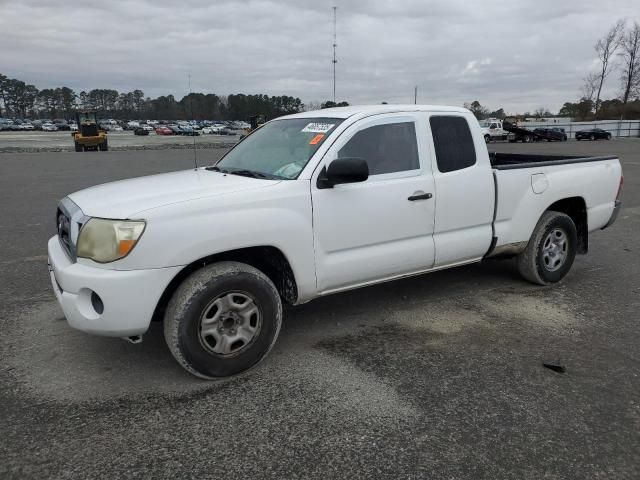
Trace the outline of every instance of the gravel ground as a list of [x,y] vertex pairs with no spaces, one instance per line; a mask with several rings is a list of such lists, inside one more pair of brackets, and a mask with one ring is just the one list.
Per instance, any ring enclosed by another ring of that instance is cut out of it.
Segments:
[[[637,240],[640,229],[640,140],[616,140],[609,142],[522,145],[492,144],[490,150],[596,155],[615,152],[622,157],[625,176],[624,207],[615,226],[592,235],[589,255],[578,257],[571,273],[560,285],[544,289],[519,280],[512,261],[492,261],[331,296],[286,311],[281,337],[267,361],[249,374],[232,381],[209,383],[188,376],[173,360],[163,342],[161,325],[155,323],[141,345],[86,335],[68,328],[51,292],[46,265],[46,241],[53,232],[56,201],[71,191],[105,181],[191,167],[194,156],[186,150],[132,151],[97,153],[0,154],[0,196],[4,208],[0,223],[2,287],[0,297],[0,478],[226,478],[306,478],[633,479],[640,478],[640,369],[638,317],[640,306],[640,260]],[[213,161],[225,150],[210,149],[200,155],[200,164]],[[546,360],[566,366],[566,373],[558,374],[541,366]]]

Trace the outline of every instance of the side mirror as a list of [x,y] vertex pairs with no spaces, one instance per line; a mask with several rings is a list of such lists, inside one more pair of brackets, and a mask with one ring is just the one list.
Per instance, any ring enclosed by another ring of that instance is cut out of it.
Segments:
[[317,185],[318,189],[332,188],[336,185],[341,184],[361,182],[366,181],[369,175],[368,163],[362,158],[350,157],[348,158],[339,158],[332,161],[328,166],[323,168],[318,178]]

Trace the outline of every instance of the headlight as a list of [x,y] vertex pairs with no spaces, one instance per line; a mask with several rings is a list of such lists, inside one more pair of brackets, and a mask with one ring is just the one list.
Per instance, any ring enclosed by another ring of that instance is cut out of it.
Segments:
[[145,221],[110,220],[106,219],[92,218],[81,228],[77,244],[77,256],[90,259],[100,263],[108,263],[125,257],[132,251],[143,232],[145,227]]

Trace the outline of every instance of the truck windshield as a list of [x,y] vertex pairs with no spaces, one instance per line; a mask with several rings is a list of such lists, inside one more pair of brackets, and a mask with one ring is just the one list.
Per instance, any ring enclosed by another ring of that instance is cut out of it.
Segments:
[[275,120],[266,124],[255,131],[229,151],[212,169],[219,171],[263,178],[295,179],[306,165],[317,150],[343,119],[324,118],[302,118]]

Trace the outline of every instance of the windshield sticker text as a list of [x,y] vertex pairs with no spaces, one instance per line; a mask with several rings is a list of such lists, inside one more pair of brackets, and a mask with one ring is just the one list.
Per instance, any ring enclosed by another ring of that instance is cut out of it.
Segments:
[[308,123],[300,132],[319,133],[325,133],[332,129],[335,124],[321,123]]

